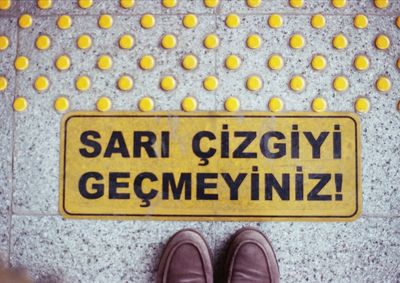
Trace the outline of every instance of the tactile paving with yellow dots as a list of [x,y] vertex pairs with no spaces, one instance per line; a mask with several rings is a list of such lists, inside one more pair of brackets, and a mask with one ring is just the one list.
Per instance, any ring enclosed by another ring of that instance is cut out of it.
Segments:
[[[230,234],[244,225],[256,225],[270,237],[276,250],[283,282],[395,282],[399,281],[400,175],[400,115],[399,76],[400,2],[396,0],[213,0],[134,0],[38,0],[0,0],[0,256],[13,265],[24,265],[39,282],[47,280],[66,282],[153,282],[163,244],[171,234],[182,228],[195,228],[205,234],[215,255],[217,279],[221,277],[223,249]],[[362,158],[363,216],[355,223],[278,223],[95,221],[64,221],[58,214],[59,127],[62,113],[75,110],[95,110],[102,111],[120,110],[143,111],[163,110],[202,111],[358,111],[362,121]]]

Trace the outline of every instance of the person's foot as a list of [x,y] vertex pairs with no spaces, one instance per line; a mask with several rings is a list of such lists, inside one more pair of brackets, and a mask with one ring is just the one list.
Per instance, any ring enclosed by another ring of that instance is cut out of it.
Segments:
[[226,266],[227,282],[232,283],[275,283],[279,282],[279,270],[277,260],[271,244],[265,235],[256,229],[252,228],[243,228],[235,234],[228,249]]
[[157,283],[213,283],[213,273],[210,252],[206,242],[202,236],[197,232],[193,230],[181,230],[171,237],[165,248],[161,257],[157,275]]

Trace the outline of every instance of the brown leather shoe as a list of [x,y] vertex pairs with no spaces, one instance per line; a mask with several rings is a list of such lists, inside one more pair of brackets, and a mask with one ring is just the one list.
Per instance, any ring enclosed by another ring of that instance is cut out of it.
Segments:
[[204,238],[196,231],[187,229],[178,232],[172,236],[167,244],[161,257],[157,275],[157,283],[213,283],[213,272],[211,260],[210,251]]
[[243,228],[234,235],[228,250],[226,265],[227,283],[275,283],[279,282],[279,270],[277,260],[271,244],[265,235],[257,229],[251,228]]

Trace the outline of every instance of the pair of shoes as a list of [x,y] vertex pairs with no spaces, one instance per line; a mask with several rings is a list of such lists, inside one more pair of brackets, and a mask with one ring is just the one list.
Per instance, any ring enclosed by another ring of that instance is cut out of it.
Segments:
[[[226,282],[231,283],[275,283],[279,282],[279,270],[277,260],[271,244],[265,235],[257,229],[251,228],[243,228],[236,233],[233,238],[228,249],[225,268]],[[195,230],[187,229],[178,232],[170,238],[162,255],[157,274],[157,283],[209,283],[213,282],[213,271],[211,259],[211,252],[203,236]]]

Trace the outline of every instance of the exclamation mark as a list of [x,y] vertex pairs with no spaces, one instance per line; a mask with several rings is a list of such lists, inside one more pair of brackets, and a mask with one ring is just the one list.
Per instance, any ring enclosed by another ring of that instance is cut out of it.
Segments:
[[342,176],[344,175],[340,174],[335,174],[335,178],[336,192],[337,192],[335,196],[335,200],[338,201],[342,201]]

